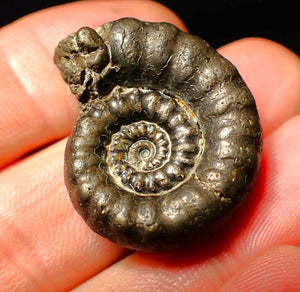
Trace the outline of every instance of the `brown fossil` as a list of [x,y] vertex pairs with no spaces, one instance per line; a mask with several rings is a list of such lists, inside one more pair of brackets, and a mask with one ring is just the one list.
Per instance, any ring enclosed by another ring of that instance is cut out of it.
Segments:
[[171,24],[143,22],[132,18],[125,18],[102,25],[95,30],[85,27],[60,42],[55,53],[55,61],[63,77],[79,100],[81,113],[69,139],[65,155],[65,180],[72,201],[76,209],[94,231],[119,244],[136,250],[155,251],[177,248],[202,240],[223,224],[244,200],[252,185],[259,167],[261,152],[261,129],[254,99],[235,67],[200,38],[183,32]]

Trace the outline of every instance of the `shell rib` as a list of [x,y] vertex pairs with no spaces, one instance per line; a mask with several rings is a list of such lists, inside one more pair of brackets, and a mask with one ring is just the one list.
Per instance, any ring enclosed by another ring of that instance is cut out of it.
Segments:
[[202,240],[221,226],[244,200],[252,185],[259,167],[261,152],[261,129],[254,99],[235,67],[200,38],[183,32],[171,24],[143,22],[132,18],[125,18],[102,25],[95,30],[85,27],[60,42],[55,53],[55,61],[61,71],[63,77],[79,100],[81,114],[70,136],[65,155],[65,180],[72,201],[76,209],[94,231],[123,246],[144,251],[157,251],[181,247]]

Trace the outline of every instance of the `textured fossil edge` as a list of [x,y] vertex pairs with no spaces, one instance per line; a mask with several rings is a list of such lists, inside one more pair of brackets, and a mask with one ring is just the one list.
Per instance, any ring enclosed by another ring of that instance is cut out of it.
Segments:
[[[143,251],[159,251],[177,248],[201,241],[223,225],[245,199],[255,179],[260,163],[262,144],[261,129],[254,99],[237,71],[231,63],[221,56],[200,38],[182,32],[172,25],[165,23],[149,23],[130,18],[126,18],[105,24],[95,31],[89,28],[82,29],[62,41],[56,50],[55,61],[62,72],[62,75],[80,101],[82,111],[78,121],[69,139],[65,155],[65,180],[72,201],[76,209],[94,231],[123,246]],[[111,184],[99,165],[100,161],[93,149],[98,146],[95,131],[89,131],[98,123],[91,119],[91,101],[107,96],[117,84],[121,86],[149,88],[153,90],[161,90],[167,94],[182,101],[183,106],[193,112],[200,124],[205,146],[197,170],[189,182],[170,195],[144,197],[122,190]],[[163,48],[164,53],[154,48],[148,57],[141,61],[141,55],[135,55],[136,48],[141,45],[137,40],[134,45],[130,39],[140,39],[144,47],[155,38],[150,33],[143,35],[152,25],[160,34],[154,46]],[[179,61],[182,54],[188,54],[174,71],[175,60]],[[100,188],[94,180],[99,173],[102,180]],[[82,124],[91,124],[83,131]],[[128,52],[131,48],[132,53],[128,59]],[[120,38],[123,45],[120,53]],[[156,80],[158,75],[163,81]],[[151,68],[145,67],[150,62]],[[78,71],[78,63],[82,65]],[[158,54],[153,57],[153,51]],[[88,45],[84,44],[88,38]],[[72,63],[67,61],[73,58]]]

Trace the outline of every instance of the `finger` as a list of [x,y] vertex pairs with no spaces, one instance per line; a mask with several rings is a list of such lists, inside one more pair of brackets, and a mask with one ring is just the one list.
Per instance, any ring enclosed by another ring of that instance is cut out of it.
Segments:
[[105,287],[107,291],[217,291],[222,285],[263,252],[277,245],[285,244],[298,245],[300,241],[300,200],[298,171],[300,167],[300,158],[298,154],[300,139],[300,116],[297,116],[283,125],[266,139],[262,169],[251,193],[248,199],[242,207],[222,230],[210,239],[189,250],[158,254],[134,253],[105,270],[79,287],[77,292],[86,291],[97,291],[93,287]]
[[221,291],[284,291],[288,292],[300,290],[300,248],[293,246],[279,246],[268,251],[253,261],[231,279],[222,287]]
[[[0,180],[0,286],[2,291],[66,291],[103,269],[126,254],[126,251],[95,234],[87,227],[71,205],[63,181],[63,153],[65,145],[65,140],[49,147],[9,168],[1,172]],[[50,282],[51,289],[47,289]]]
[[246,38],[229,44],[219,49],[220,53],[229,59],[237,67],[253,94],[256,100],[263,128],[264,135],[267,136],[275,130],[286,121],[290,118],[300,113],[300,58],[295,54],[286,48],[279,44],[266,39],[254,38]]
[[77,115],[77,108],[76,101],[63,81],[58,70],[53,62],[54,49],[60,40],[83,26],[97,27],[105,22],[117,19],[126,16],[131,16],[153,21],[169,21],[183,28],[182,22],[168,9],[152,1],[81,1],[48,9],[28,16],[1,29],[0,34],[0,84],[1,88],[0,103],[0,167],[13,161],[28,152],[36,148],[68,135]]

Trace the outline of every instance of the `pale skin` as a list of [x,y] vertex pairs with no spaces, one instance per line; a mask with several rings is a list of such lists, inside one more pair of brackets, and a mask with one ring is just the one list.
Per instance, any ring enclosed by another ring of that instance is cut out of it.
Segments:
[[234,63],[249,86],[256,100],[264,133],[264,141],[262,165],[256,182],[245,204],[225,227],[210,239],[190,249],[156,254],[149,254],[129,251],[112,243],[93,233],[74,210],[69,199],[63,180],[63,156],[66,139],[78,114],[76,100],[64,83],[53,61],[54,48],[61,39],[82,26],[96,27],[106,22],[129,15],[144,20],[170,22],[185,30],[184,25],[174,13],[159,4],[148,1],[84,1],[51,8],[28,16],[0,29],[0,164],[2,168],[0,176],[0,291],[68,291],[72,289],[78,292],[89,291],[300,291],[300,157],[299,153],[300,135],[300,61],[298,56],[279,44],[265,39],[249,38],[236,41],[219,49],[220,53]]

